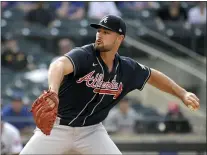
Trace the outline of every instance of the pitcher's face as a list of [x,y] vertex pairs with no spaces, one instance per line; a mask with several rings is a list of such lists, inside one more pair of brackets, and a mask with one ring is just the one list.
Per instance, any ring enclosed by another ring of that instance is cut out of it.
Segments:
[[115,32],[102,28],[99,28],[96,34],[95,48],[101,52],[107,52],[111,50],[112,50],[116,43],[118,43],[118,39],[119,41],[118,37],[121,36]]

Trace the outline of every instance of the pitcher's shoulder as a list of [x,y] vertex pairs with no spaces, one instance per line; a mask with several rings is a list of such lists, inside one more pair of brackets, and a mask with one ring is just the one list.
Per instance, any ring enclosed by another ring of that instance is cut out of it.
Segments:
[[66,56],[69,55],[77,55],[77,57],[84,57],[88,59],[91,58],[95,57],[93,56],[94,54],[94,49],[93,44],[86,44],[88,45],[81,46],[77,46],[75,47],[70,51],[66,54]]
[[80,48],[86,52],[93,53],[95,51],[94,46],[94,44],[92,42],[91,44],[87,44],[81,47]]
[[138,62],[133,59],[129,57],[124,56],[120,56],[121,65],[122,63],[124,66],[131,67],[133,68]]

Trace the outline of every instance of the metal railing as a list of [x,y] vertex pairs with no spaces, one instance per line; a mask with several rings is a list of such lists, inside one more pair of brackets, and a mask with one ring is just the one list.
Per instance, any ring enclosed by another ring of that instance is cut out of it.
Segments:
[[159,40],[164,43],[176,49],[180,52],[187,55],[188,56],[194,60],[195,60],[203,64],[206,64],[206,60],[205,62],[203,56],[200,55],[189,49],[182,45],[177,43],[174,41],[173,41],[167,37],[164,36],[159,33],[154,31],[151,29],[147,27],[135,20],[127,20],[127,23],[131,26],[133,27],[138,26],[142,26],[142,27],[148,35]]
[[145,44],[141,42],[136,40],[129,36],[126,36],[125,42],[130,45],[148,54],[152,56],[157,57],[168,63],[181,69],[187,72],[201,80],[205,82],[206,82],[206,75],[202,72],[198,70],[193,67],[186,64],[182,62],[181,61],[174,58],[173,57],[166,54],[157,50],[158,49],[153,48],[148,45]]

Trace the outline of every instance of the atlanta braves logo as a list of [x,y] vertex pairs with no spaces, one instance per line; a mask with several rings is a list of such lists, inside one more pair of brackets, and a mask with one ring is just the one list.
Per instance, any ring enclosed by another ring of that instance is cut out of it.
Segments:
[[116,74],[114,78],[110,83],[109,81],[105,82],[103,81],[104,77],[103,74],[100,74],[98,73],[94,76],[95,71],[92,71],[83,77],[79,78],[80,79],[75,82],[80,83],[81,83],[85,81],[87,87],[94,88],[93,92],[96,93],[108,95],[113,95],[113,99],[115,99],[120,95],[123,90],[123,86],[122,82],[118,83],[116,81]]
[[104,17],[100,22],[102,22],[107,23],[108,17]]

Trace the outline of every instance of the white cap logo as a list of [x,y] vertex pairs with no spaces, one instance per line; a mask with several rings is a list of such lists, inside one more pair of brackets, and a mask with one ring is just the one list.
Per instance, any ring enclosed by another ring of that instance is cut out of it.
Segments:
[[119,32],[122,32],[122,29],[120,27]]
[[104,17],[101,21],[102,23],[104,20],[104,23],[107,23],[108,17]]

